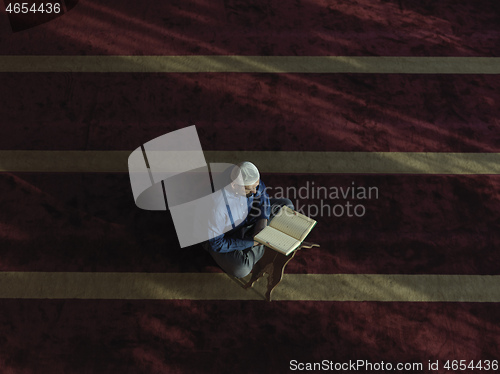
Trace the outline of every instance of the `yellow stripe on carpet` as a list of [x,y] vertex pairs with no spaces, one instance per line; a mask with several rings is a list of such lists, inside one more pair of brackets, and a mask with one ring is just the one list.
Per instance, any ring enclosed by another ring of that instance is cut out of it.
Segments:
[[0,72],[65,72],[88,73],[222,73],[230,72],[241,73],[372,73],[395,74],[500,74],[500,57],[422,57],[348,56],[239,56],[203,55],[181,56],[38,56],[30,55],[8,56],[0,56]]
[[[1,272],[0,277],[0,298],[19,299],[100,299],[191,300],[263,300],[266,287],[266,279],[262,278],[250,289],[246,290],[241,287],[240,281],[221,273],[93,273],[63,272]],[[273,292],[273,300],[306,301],[368,301],[391,302],[500,302],[500,276],[476,275],[390,275],[358,274],[285,274],[282,281]]]
[[[422,152],[308,152],[244,151],[204,151],[207,162],[219,162],[236,163],[246,160],[251,161],[256,164],[262,173],[300,173],[357,174],[361,173],[376,174],[500,174],[500,153],[444,153]],[[0,151],[0,172],[128,172],[128,157],[132,151],[7,151]],[[164,157],[168,157],[167,151]]]

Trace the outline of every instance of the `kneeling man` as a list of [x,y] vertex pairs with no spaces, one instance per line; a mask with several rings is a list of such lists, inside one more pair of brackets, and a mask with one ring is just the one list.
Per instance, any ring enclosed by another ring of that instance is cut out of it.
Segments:
[[[265,185],[260,178],[260,174],[256,166],[250,162],[243,162],[233,169],[231,177],[232,181],[242,181],[242,185],[232,182],[229,188],[223,190],[223,200],[220,204],[225,204],[224,209],[217,209],[209,223],[209,231],[211,231],[211,239],[204,246],[218,264],[225,272],[238,278],[244,277],[250,273],[255,264],[264,255],[264,247],[253,239],[269,222],[279,211],[285,205],[294,210],[292,202],[285,198],[275,199],[268,196]],[[229,231],[222,228],[232,226]]]

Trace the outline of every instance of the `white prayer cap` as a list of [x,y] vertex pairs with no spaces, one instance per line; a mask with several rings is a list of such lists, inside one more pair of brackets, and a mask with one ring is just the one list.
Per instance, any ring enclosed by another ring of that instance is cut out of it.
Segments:
[[248,186],[255,184],[260,178],[259,172],[256,166],[250,162],[246,161],[237,165],[233,170],[231,176],[233,180],[237,179],[240,174],[241,176],[241,180],[243,181],[243,185]]

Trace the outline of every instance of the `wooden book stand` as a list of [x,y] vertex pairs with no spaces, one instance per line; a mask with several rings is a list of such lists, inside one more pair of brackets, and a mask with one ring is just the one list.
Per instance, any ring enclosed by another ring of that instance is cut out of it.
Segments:
[[302,248],[320,247],[318,244],[303,242],[297,249],[287,256],[268,247],[265,247],[265,251],[263,256],[253,267],[251,279],[242,287],[247,289],[252,287],[256,280],[263,276],[266,272],[268,275],[267,291],[265,296],[267,301],[271,301],[271,293],[281,280],[284,273],[284,268],[293,257],[298,250]]

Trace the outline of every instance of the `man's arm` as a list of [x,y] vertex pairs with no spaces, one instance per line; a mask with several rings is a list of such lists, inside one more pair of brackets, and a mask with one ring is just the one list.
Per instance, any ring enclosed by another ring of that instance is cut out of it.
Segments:
[[251,239],[240,239],[228,237],[227,238],[224,234],[209,240],[210,249],[216,252],[223,253],[246,249],[253,246],[254,241]]
[[255,201],[258,203],[253,205],[253,208],[257,209],[260,213],[259,220],[265,219],[266,221],[270,218],[270,199],[267,193],[265,184],[261,180],[260,182],[258,194],[254,198],[254,203]]
[[[259,203],[257,207],[261,213],[259,219],[256,223],[254,229],[254,236],[264,229],[268,224],[268,220],[270,213],[270,201],[269,197],[267,193],[265,184],[260,180],[259,191],[260,189],[259,199]],[[254,245],[259,245],[258,241],[254,241]]]
[[212,239],[209,239],[208,243],[211,250],[215,252],[223,253],[235,251],[239,250],[243,250],[253,245],[253,239],[245,239],[236,237],[228,232],[224,232],[230,225],[229,218],[227,215],[227,210],[226,205],[221,203],[217,210],[216,208],[208,223],[209,235]]
[[[267,226],[268,222],[268,220],[264,218],[262,218],[256,222],[254,229],[254,237]],[[254,240],[254,245],[258,245],[262,243],[260,243]]]

